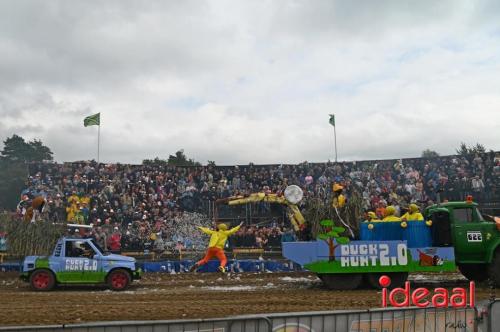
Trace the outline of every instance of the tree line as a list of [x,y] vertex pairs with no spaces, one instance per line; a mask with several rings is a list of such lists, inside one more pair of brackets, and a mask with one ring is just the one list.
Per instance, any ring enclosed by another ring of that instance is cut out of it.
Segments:
[[39,140],[35,139],[31,141],[27,141],[20,136],[15,134],[11,137],[7,138],[4,142],[3,150],[0,153],[0,209],[14,210],[19,200],[19,195],[26,185],[26,181],[28,177],[28,164],[32,162],[53,161],[53,152]]
[[[486,149],[483,144],[477,143],[474,145],[468,145],[464,142],[461,142],[459,147],[455,150],[457,155],[460,156],[465,156],[470,155],[481,154],[486,153]],[[433,150],[427,149],[422,152],[421,157],[424,158],[428,158],[426,159],[440,157],[440,154]],[[491,153],[494,150],[490,150]]]

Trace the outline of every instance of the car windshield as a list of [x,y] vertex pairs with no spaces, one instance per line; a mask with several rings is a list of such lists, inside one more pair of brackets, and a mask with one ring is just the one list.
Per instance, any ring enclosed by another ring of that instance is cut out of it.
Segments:
[[98,250],[102,255],[109,255],[109,252],[107,252],[100,247],[95,240],[92,239],[91,241],[92,243]]

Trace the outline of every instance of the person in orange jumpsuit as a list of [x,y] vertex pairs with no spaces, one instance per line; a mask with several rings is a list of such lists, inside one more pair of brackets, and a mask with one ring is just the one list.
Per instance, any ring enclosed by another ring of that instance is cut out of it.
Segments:
[[194,272],[198,268],[203,265],[207,263],[211,258],[216,257],[220,262],[219,271],[223,273],[226,272],[227,259],[224,253],[224,246],[229,236],[235,233],[239,230],[243,223],[243,222],[237,226],[228,230],[228,228],[226,224],[221,223],[217,225],[217,230],[212,230],[208,228],[202,227],[198,228],[204,233],[210,235],[210,239],[208,248],[205,257],[199,261],[191,267],[190,272]]

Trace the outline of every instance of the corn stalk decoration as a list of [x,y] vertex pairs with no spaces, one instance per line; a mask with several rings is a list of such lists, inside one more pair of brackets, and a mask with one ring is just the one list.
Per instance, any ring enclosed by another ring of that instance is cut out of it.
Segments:
[[[332,220],[335,225],[340,225],[341,223],[333,207],[332,207],[330,199],[323,199],[315,197],[307,199],[307,200],[302,208],[302,212],[305,218],[306,222],[310,227],[313,238],[317,238],[320,233],[325,233],[321,224],[320,224],[322,220]],[[362,217],[362,208],[363,204],[362,197],[356,192],[350,194],[345,206],[339,210],[339,213],[342,218],[349,226],[353,230],[355,234],[359,234],[359,222]]]
[[65,232],[66,228],[64,225],[58,225],[48,222],[27,223],[19,219],[8,214],[2,214],[0,217],[0,230],[6,233],[7,254],[17,257],[32,255],[49,255],[53,249],[56,242]]

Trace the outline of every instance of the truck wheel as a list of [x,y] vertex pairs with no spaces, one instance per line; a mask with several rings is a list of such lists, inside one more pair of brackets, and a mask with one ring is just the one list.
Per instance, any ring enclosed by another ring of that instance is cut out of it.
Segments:
[[121,269],[117,269],[110,272],[107,278],[107,283],[110,288],[115,291],[121,291],[126,289],[129,285],[131,281],[131,279],[130,275],[127,270]]
[[[459,264],[458,267],[460,271],[468,280],[478,282],[482,282],[487,280],[488,278],[488,266],[485,264]],[[492,265],[493,265],[495,258],[499,255],[495,255],[495,257],[493,261],[492,260]]]
[[489,266],[488,272],[489,276],[494,283],[496,287],[500,287],[500,250],[497,250]]
[[357,288],[361,285],[362,281],[362,274],[354,274],[348,273],[350,274],[321,274],[317,276],[322,280],[326,287],[332,290],[352,290]]
[[38,269],[31,273],[29,281],[32,289],[38,291],[48,291],[54,288],[55,284],[55,279],[54,274],[50,270],[44,269]]
[[391,283],[388,288],[391,289],[399,287],[404,287],[404,285],[407,280],[408,276],[408,272],[394,272],[392,273],[369,273],[365,274],[365,280],[369,286],[375,289],[382,289],[379,283],[379,279],[382,275],[386,275],[391,278]]

